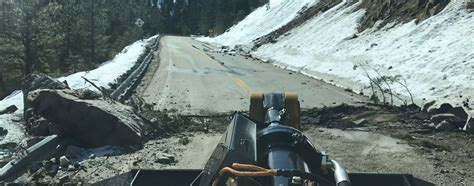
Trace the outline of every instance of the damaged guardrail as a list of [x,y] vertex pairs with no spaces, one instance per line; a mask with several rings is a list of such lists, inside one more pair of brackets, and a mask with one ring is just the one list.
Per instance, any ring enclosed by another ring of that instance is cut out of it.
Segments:
[[138,67],[111,93],[111,97],[121,102],[122,102],[129,98],[133,93],[133,92],[139,84],[142,79],[143,78],[148,67],[151,62],[152,62],[153,58],[153,51],[155,51],[159,46],[160,36],[158,36],[154,41],[154,42],[151,47],[151,49]]
[[23,153],[20,157],[15,158],[0,169],[0,181],[11,181],[16,179],[22,173],[26,170],[28,166],[35,162],[39,162],[45,159],[51,158],[65,150],[67,146],[70,142],[68,139],[63,138],[56,135],[51,135],[27,149]]

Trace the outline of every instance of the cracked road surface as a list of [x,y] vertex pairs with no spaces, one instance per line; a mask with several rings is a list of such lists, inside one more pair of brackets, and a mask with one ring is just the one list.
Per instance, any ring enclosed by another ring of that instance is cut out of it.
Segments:
[[162,110],[176,110],[181,114],[200,114],[248,110],[249,96],[252,91],[271,92],[293,91],[298,93],[302,108],[309,108],[344,103],[354,103],[365,100],[366,98],[304,75],[293,72],[244,56],[211,52],[207,53],[202,49],[206,48],[212,50],[216,48],[187,37],[166,36],[161,39],[159,53],[159,61],[155,60],[154,64],[159,62],[159,67],[154,69],[150,67],[149,71],[157,70],[149,73],[142,83],[147,82],[141,94],[147,103],[155,105],[155,109]]

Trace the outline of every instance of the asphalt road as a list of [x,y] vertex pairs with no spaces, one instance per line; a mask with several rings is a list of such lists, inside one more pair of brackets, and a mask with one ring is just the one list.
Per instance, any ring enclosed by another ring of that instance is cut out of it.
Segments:
[[149,76],[142,83],[144,88],[141,94],[147,103],[155,105],[155,109],[164,110],[175,110],[183,114],[203,114],[219,112],[239,111],[248,109],[250,93],[254,91],[273,92],[293,91],[298,93],[302,108],[308,108],[326,106],[342,103],[354,103],[362,101],[366,98],[312,78],[293,72],[244,56],[212,52],[205,52],[203,48],[216,49],[211,45],[199,42],[187,37],[166,36],[161,39],[161,43],[158,56],[153,63],[159,63],[159,68],[150,68]]

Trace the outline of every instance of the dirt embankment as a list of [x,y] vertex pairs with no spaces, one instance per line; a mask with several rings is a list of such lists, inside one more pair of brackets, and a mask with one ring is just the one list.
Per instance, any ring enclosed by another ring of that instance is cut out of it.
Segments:
[[365,30],[374,26],[379,20],[383,22],[377,27],[380,28],[384,26],[388,23],[394,22],[398,22],[405,23],[414,20],[418,23],[430,17],[439,13],[446,7],[450,0],[404,0],[390,1],[368,0],[364,0],[359,7],[359,9],[366,9],[367,11],[360,25],[359,30],[361,32]]

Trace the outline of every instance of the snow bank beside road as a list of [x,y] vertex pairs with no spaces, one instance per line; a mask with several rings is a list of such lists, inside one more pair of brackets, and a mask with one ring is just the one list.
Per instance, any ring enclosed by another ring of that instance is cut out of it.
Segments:
[[320,1],[318,0],[270,0],[270,4],[269,8],[265,5],[257,9],[249,15],[237,25],[235,25],[229,29],[230,31],[218,36],[214,38],[198,38],[197,40],[205,42],[214,43],[227,46],[244,45],[250,48],[253,46],[253,40],[265,35],[283,26],[295,18],[304,7],[309,7]]
[[[147,44],[158,36],[155,36],[142,41],[138,41],[124,48],[121,53],[117,55],[111,60],[104,63],[96,69],[86,72],[79,72],[65,77],[57,78],[61,81],[66,80],[72,89],[78,89],[87,88],[95,91],[96,89],[82,79],[81,76],[83,76],[95,83],[96,85],[105,87],[110,89],[109,84],[115,82],[115,80],[134,66],[140,56],[145,50]],[[12,119],[18,119],[22,117],[23,107],[23,93],[20,91],[15,91],[11,95],[0,101],[0,110],[14,104],[19,108],[15,113],[0,115],[0,127],[6,129],[9,133],[2,139],[0,139],[0,144],[4,144],[9,142],[13,142],[17,143],[24,139],[24,135],[21,127],[12,122]]]
[[[365,14],[365,10],[357,9],[359,3],[349,6],[344,2],[311,19],[278,39],[276,43],[268,44],[262,46],[252,53],[256,57],[269,61],[280,66],[286,67],[357,91],[362,90],[370,91],[367,87],[370,83],[363,69],[367,70],[372,77],[378,77],[377,70],[381,75],[392,76],[401,76],[401,81],[406,80],[409,88],[417,100],[438,100],[459,105],[469,97],[473,108],[474,90],[472,83],[474,79],[474,23],[474,13],[470,13],[466,10],[464,1],[451,1],[443,11],[417,25],[414,21],[404,24],[390,24],[379,30],[373,29],[358,33],[359,22]],[[249,30],[259,26],[261,22],[276,25],[279,20],[275,20],[269,17],[257,17],[251,13],[247,18],[226,33],[210,41],[231,46],[240,43],[230,41],[247,41],[257,37],[256,32]],[[406,90],[395,83],[392,87],[395,92],[408,96]],[[239,24],[249,25],[256,19],[254,27],[244,27]],[[270,29],[259,33],[270,33]],[[226,41],[221,40],[225,37]]]

